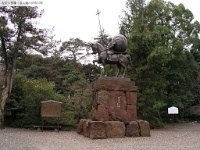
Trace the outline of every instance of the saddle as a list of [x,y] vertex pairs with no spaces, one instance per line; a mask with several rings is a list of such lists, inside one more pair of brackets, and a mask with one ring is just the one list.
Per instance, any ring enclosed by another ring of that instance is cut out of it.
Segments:
[[108,56],[107,54],[107,60],[112,61],[112,55],[121,55],[119,54],[125,55],[128,53],[124,52],[119,52],[108,50],[107,52]]

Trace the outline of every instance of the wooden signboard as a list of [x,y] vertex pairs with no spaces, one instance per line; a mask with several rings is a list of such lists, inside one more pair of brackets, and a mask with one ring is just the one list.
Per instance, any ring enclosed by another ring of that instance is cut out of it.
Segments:
[[[52,117],[59,118],[61,115],[61,108],[62,102],[61,102],[50,100],[46,101],[42,101],[41,104],[41,109],[42,125],[42,130],[43,132],[44,124],[44,118],[47,117]],[[57,123],[57,127],[58,129],[60,128],[59,124],[59,120]],[[53,125],[52,127],[54,127]]]
[[41,116],[44,117],[60,117],[61,112],[61,108],[62,102],[55,101],[51,100],[47,101],[42,101],[41,104]]

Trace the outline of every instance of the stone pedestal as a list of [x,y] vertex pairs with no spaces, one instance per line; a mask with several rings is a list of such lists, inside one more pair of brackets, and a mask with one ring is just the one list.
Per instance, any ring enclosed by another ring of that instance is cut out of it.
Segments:
[[80,121],[77,129],[77,133],[89,138],[94,139],[116,138],[122,138],[126,136],[129,137],[149,137],[150,135],[150,129],[149,124],[147,121],[141,120],[133,121],[129,123],[126,124],[122,122],[118,121],[94,121],[85,119],[81,119]]
[[136,121],[137,119],[137,113],[136,109],[137,99],[137,87],[134,82],[129,79],[115,78],[103,77],[105,78],[101,78],[94,83],[93,88],[93,111],[92,120],[101,121],[118,121],[125,122]]
[[137,112],[136,108],[137,100],[137,87],[134,82],[129,79],[115,78],[108,77],[104,77],[97,80],[93,85],[93,104],[92,119],[81,119],[78,126],[77,131],[78,133],[83,135],[92,139],[115,138],[121,138],[125,136],[133,137],[144,136],[150,136],[150,131],[149,122],[142,120],[137,120]]

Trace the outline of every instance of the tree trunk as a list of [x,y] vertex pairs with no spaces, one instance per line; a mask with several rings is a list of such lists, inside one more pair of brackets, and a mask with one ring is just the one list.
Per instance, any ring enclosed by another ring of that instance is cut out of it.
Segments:
[[8,97],[8,93],[9,91],[8,86],[4,89],[3,89],[1,97],[1,103],[0,118],[0,128],[3,129],[4,129],[4,112],[6,101],[6,100]]
[[[0,129],[4,129],[5,128],[4,123],[4,111],[5,103],[5,99],[2,98],[1,103],[0,116]],[[3,92],[2,93],[3,95]]]
[[3,90],[2,91],[0,105],[1,103],[0,110],[0,129],[4,129],[5,128],[4,123],[5,107],[6,101],[8,97],[9,93],[8,95],[9,91],[9,78],[8,77],[6,78],[7,77],[3,78],[7,80],[8,81],[5,81],[3,86],[4,86]]

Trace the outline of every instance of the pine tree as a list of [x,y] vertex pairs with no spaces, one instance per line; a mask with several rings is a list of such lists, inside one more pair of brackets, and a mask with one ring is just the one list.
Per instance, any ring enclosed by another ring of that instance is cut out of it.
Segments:
[[2,82],[3,85],[0,102],[1,103],[0,114],[0,128],[4,128],[4,111],[6,102],[10,94],[12,89],[15,72],[17,68],[17,62],[21,57],[22,55],[26,54],[28,50],[34,50],[38,51],[43,54],[48,54],[48,51],[54,47],[56,42],[53,40],[53,36],[51,36],[51,31],[49,30],[36,28],[36,22],[33,21],[39,17],[41,17],[42,11],[40,14],[37,10],[37,7],[0,7],[0,50],[1,59],[5,68],[4,67],[3,78],[4,79]]
[[179,107],[182,113],[181,115],[185,116],[194,101],[194,98],[192,92],[198,73],[198,67],[189,51],[188,47],[195,44],[198,39],[199,25],[198,21],[193,22],[194,17],[191,11],[187,9],[181,4],[177,6],[170,2],[166,2],[162,0],[152,0],[146,5],[144,5],[144,1],[138,0],[127,0],[127,11],[124,12],[124,17],[122,17],[121,29],[121,33],[125,34],[128,38],[129,47],[127,52],[131,54],[134,66],[133,70],[130,75],[135,80],[138,87],[139,87],[138,112],[138,116],[148,119],[153,127],[159,126],[159,121],[162,121],[162,116],[166,116],[167,107],[173,105]]

